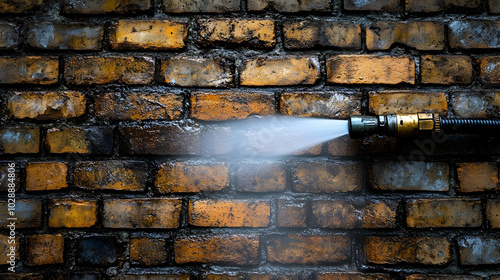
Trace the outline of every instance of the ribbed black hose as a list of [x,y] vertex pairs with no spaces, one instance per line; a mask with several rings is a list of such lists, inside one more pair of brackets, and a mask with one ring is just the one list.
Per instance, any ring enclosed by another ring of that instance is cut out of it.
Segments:
[[478,119],[456,118],[451,118],[449,119],[445,118],[441,118],[441,127],[442,131],[446,134],[461,134],[490,135],[500,135],[500,119]]

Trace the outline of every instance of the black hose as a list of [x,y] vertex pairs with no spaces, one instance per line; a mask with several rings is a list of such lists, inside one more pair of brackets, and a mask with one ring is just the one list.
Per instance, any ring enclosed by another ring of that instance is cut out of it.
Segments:
[[489,135],[500,135],[500,119],[478,119],[456,118],[441,118],[440,121],[442,131],[446,134],[462,134]]

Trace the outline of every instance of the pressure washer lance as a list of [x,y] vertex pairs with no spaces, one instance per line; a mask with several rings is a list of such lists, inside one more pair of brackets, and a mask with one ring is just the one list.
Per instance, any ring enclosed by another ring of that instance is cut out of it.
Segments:
[[359,116],[350,116],[348,119],[348,127],[350,138],[360,138],[375,134],[401,138],[406,138],[424,136],[430,136],[434,133],[442,133],[446,135],[477,135],[500,136],[500,119],[483,119],[461,118],[444,118],[434,113],[427,113],[423,112],[414,114],[391,114],[376,116],[369,116],[365,115]]

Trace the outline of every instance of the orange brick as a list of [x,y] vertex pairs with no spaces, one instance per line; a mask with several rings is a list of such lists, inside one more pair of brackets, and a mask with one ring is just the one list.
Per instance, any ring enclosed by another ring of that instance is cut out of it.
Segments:
[[448,38],[451,49],[496,49],[500,48],[500,41],[498,37],[491,34],[499,34],[500,30],[500,22],[487,20],[458,20],[448,23]]
[[303,228],[307,227],[307,222],[308,218],[307,211],[308,204],[304,201],[293,200],[281,199],[277,199],[277,218],[279,227],[290,228]]
[[184,57],[175,57],[161,62],[161,74],[164,82],[172,86],[191,87],[228,87],[233,81],[233,77],[232,62],[227,61],[226,59],[218,58],[185,57]]
[[48,50],[100,50],[102,47],[102,43],[104,30],[103,26],[95,25],[91,25],[84,23],[70,23],[48,22],[38,22],[29,27],[27,35],[27,41],[30,46],[34,48]]
[[200,120],[215,121],[238,119],[243,119],[255,115],[263,116],[276,114],[274,94],[270,93],[266,93],[226,92],[194,92],[191,94],[190,111],[190,117]]
[[62,129],[56,128],[49,129],[46,136],[45,145],[49,153],[71,153],[94,154],[111,154],[113,147],[113,139],[112,130],[104,127],[88,127],[86,128],[76,127]]
[[27,56],[25,57],[18,57],[14,58],[6,57],[0,57],[0,84],[29,84],[48,85],[57,84],[59,80],[59,59],[56,57]]
[[213,46],[222,44],[237,45],[247,45],[258,48],[269,48],[274,47],[276,43],[275,26],[274,20],[248,19],[236,19],[225,18],[221,19],[199,19],[197,22],[200,29],[198,42],[207,46]]
[[148,84],[152,82],[155,69],[155,64],[153,58],[149,57],[128,57],[110,56],[106,57],[88,56],[79,56],[66,59],[64,73],[65,80],[68,84],[79,85],[107,84],[111,83],[126,84]]
[[235,179],[235,190],[243,192],[276,192],[285,190],[286,184],[286,173],[285,166],[280,163],[276,163],[260,162],[256,163],[250,162],[240,162],[237,167]]
[[327,12],[332,10],[329,0],[316,0],[300,1],[278,0],[249,0],[247,3],[247,9],[250,11],[259,11],[266,10],[271,8],[279,12],[291,13],[302,12]]
[[281,94],[280,99],[280,112],[284,115],[291,115],[305,117],[332,118],[339,118],[344,119],[351,115],[357,115],[361,114],[361,94],[355,93],[329,92],[290,92]]
[[21,127],[5,127],[0,129],[0,154],[32,153],[38,153],[39,151],[40,132],[39,128]]
[[421,77],[422,83],[429,84],[469,84],[472,82],[473,74],[472,62],[470,56],[448,55],[428,55],[421,58]]
[[112,49],[119,50],[176,50],[184,48],[187,38],[188,32],[187,27],[187,23],[183,22],[178,22],[166,20],[120,20],[114,24],[113,28],[109,36]]
[[40,7],[43,2],[43,0],[25,0],[23,1],[1,1],[0,4],[0,13],[23,13],[31,11]]
[[454,275],[440,274],[426,274],[428,275],[420,274],[413,274],[415,275],[410,275],[406,277],[406,280],[480,280],[484,279],[478,276],[464,275],[460,275],[452,274]]
[[164,12],[169,13],[224,13],[240,11],[240,1],[230,0],[192,0],[188,2],[181,0],[162,0]]
[[425,12],[427,13],[445,11],[454,11],[458,10],[466,12],[470,12],[480,7],[481,0],[442,0],[438,1],[432,0],[406,0],[406,11],[413,12]]
[[384,12],[395,13],[401,11],[400,2],[396,0],[379,0],[369,1],[347,0],[343,0],[344,9],[351,11],[363,11]]
[[[327,142],[327,149],[329,154],[333,156],[354,156],[362,154],[362,144],[366,139],[359,140],[361,139],[353,139],[348,135],[343,136],[339,137]],[[382,151],[384,149],[377,149],[378,151]]]
[[97,161],[79,162],[75,163],[75,168],[73,174],[73,182],[76,187],[91,190],[110,190],[133,191],[142,191],[146,188],[147,170],[145,163],[137,161],[124,161],[112,160],[110,161]]
[[174,242],[174,247],[175,261],[177,264],[198,263],[224,264],[235,265],[255,265],[259,263],[260,258],[259,249],[260,244],[258,236],[238,235],[220,235],[218,236],[189,236],[176,238]]
[[20,249],[21,247],[20,238],[13,235],[6,235],[0,234],[0,262],[3,264],[8,264],[13,256],[15,259],[19,259],[20,255]]
[[180,226],[180,213],[182,205],[182,201],[180,199],[160,198],[150,198],[146,199],[126,199],[104,200],[103,216],[103,226],[107,228],[153,228],[157,229],[176,228]]
[[299,49],[319,47],[332,47],[344,49],[361,49],[361,28],[359,24],[348,23],[346,22],[324,21],[292,21],[283,23],[284,47],[290,49]]
[[326,236],[321,236],[317,235],[313,236],[289,235],[276,235],[269,237],[267,245],[267,257],[269,262],[284,264],[329,264],[347,262],[350,258],[351,246],[351,241],[349,237],[338,235]]
[[479,227],[482,223],[482,209],[480,200],[470,199],[414,199],[407,202],[407,216],[406,220],[408,227],[419,228],[446,227]]
[[216,200],[208,199],[206,200],[190,200],[189,205],[189,224],[201,227],[265,227],[269,225],[271,212],[269,201],[234,200]]
[[26,190],[29,191],[58,190],[69,187],[68,186],[66,181],[67,177],[67,167],[66,163],[58,162],[40,162],[34,163],[35,162],[26,164]]
[[483,57],[479,59],[480,71],[479,77],[482,83],[488,85],[499,85],[500,83],[500,56],[494,56],[496,57],[491,56],[493,57]]
[[366,30],[366,34],[367,48],[370,50],[387,50],[391,48],[393,44],[399,43],[418,50],[443,50],[445,46],[445,28],[443,23],[424,21],[397,22],[393,21],[379,21],[371,24]]
[[60,264],[64,264],[64,237],[60,234],[51,235],[49,234],[45,234],[41,235],[37,235],[29,236],[26,239],[27,248],[26,246],[26,261],[29,266]]
[[298,85],[311,85],[316,83],[320,76],[320,65],[317,57],[311,56],[286,56],[284,57],[261,57],[243,62],[243,66],[240,70],[240,84],[244,86],[275,86]]
[[48,221],[49,227],[58,228],[85,228],[94,226],[97,221],[97,201],[93,200],[60,199],[55,199],[49,205],[49,216]]
[[132,13],[144,12],[148,10],[152,7],[150,0],[63,0],[62,7],[62,12],[65,13],[88,14],[96,14],[115,13],[119,14]]
[[316,193],[350,192],[357,191],[361,191],[363,183],[362,163],[353,161],[335,162],[320,162],[322,161],[310,162],[305,161],[303,162],[298,162],[292,166],[292,176],[294,189],[299,192]]
[[[20,40],[19,32],[18,31],[19,27],[17,25],[9,23],[0,23],[0,33],[2,37],[0,40],[0,50],[10,50],[15,49],[18,47]],[[0,14],[1,12],[1,6],[0,8]]]
[[180,275],[172,274],[160,274],[156,273],[152,274],[146,273],[143,273],[139,274],[135,274],[121,275],[108,278],[111,280],[189,280],[191,279],[189,274],[178,274]]
[[86,99],[85,95],[79,92],[71,91],[65,91],[63,92],[14,92],[8,97],[7,106],[10,118],[22,119],[53,120],[74,118],[82,116],[85,112],[86,108]]
[[464,192],[469,192],[490,191],[499,190],[499,180],[498,167],[496,163],[491,163],[486,162],[482,163],[459,163],[457,166],[457,170],[459,186],[459,191]]
[[404,263],[428,265],[443,265],[448,264],[451,260],[451,243],[448,239],[439,237],[365,237],[364,246],[366,260],[370,263],[377,264],[395,264]]
[[500,200],[497,200],[491,199],[487,201],[486,210],[486,216],[489,223],[490,227],[495,228],[500,228]]
[[[22,199],[16,198],[15,215],[17,219],[15,223],[16,230],[19,228],[37,228],[41,227],[42,213],[42,204],[41,200],[35,199]],[[0,201],[0,217],[10,217],[8,210],[8,205],[7,200],[3,200],[5,201]],[[5,219],[0,219],[0,227],[7,229],[7,225],[11,222],[4,218]],[[7,196],[4,197],[7,198]]]
[[398,84],[402,83],[415,84],[415,65],[414,61],[411,57],[401,56],[397,57],[393,56],[363,55],[336,55],[327,59],[327,83],[352,84]]
[[389,275],[385,274],[365,273],[342,273],[329,272],[325,273],[319,273],[316,279],[317,280],[388,280],[392,279]]
[[150,266],[161,265],[167,263],[168,254],[166,245],[167,243],[165,239],[161,238],[131,238],[130,241],[130,260],[133,264],[137,264],[146,266]]
[[424,110],[442,115],[446,115],[448,109],[446,96],[444,92],[427,92],[407,90],[388,90],[390,91],[372,92],[369,93],[369,107],[370,113],[378,115],[394,113],[404,114],[408,114],[425,111]]

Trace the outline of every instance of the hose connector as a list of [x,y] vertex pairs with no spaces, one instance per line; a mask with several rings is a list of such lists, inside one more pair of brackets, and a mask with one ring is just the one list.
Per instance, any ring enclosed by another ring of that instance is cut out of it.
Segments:
[[351,138],[360,138],[375,134],[403,138],[415,137],[427,135],[431,135],[432,132],[440,132],[440,119],[439,115],[431,113],[423,113],[409,114],[391,114],[376,116],[350,116],[348,119],[348,127]]

